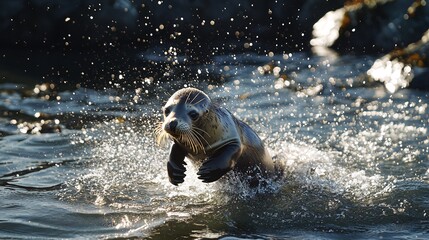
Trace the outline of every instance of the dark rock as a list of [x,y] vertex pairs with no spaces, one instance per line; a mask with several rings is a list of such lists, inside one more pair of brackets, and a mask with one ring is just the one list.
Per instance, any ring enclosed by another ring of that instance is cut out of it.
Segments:
[[414,77],[410,83],[410,88],[418,89],[423,90],[429,90],[429,67],[422,68],[418,67],[414,67],[413,69],[414,73]]
[[429,89],[429,80],[428,76],[429,70],[429,30],[423,34],[420,40],[415,43],[410,44],[405,48],[395,50],[384,56],[376,60],[373,65],[368,71],[367,73],[370,78],[383,83],[389,91],[393,93],[399,89],[409,87],[420,89]]
[[315,24],[313,33],[314,37],[311,41],[312,46],[317,46],[330,47],[341,52],[372,53],[382,53],[387,52],[399,47],[404,47],[411,43],[418,41],[420,37],[429,27],[429,8],[424,0],[411,2],[409,1],[375,0],[377,1],[356,1],[352,4],[347,4],[342,8],[329,12]]

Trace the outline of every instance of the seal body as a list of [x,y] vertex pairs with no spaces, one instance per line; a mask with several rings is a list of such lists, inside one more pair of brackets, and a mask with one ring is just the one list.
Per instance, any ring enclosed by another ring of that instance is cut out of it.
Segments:
[[173,94],[163,108],[164,114],[164,120],[159,127],[159,142],[164,138],[170,138],[173,142],[170,152],[167,168],[170,182],[175,185],[183,182],[185,175],[185,156],[199,166],[198,178],[205,182],[212,182],[217,180],[229,171],[232,170],[249,179],[251,185],[257,185],[259,179],[279,174],[279,169],[271,158],[262,141],[254,131],[245,123],[238,119],[226,109],[215,105],[204,92],[194,88],[184,88]]

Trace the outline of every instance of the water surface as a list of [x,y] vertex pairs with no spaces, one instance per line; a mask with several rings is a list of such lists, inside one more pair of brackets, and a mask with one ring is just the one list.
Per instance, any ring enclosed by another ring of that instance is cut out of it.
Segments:
[[[127,88],[113,84],[101,90],[79,88],[61,91],[48,99],[31,85],[6,83],[0,84],[0,109],[5,113],[0,118],[0,212],[0,238],[92,238],[138,237],[153,239],[238,237],[246,238],[341,239],[348,238],[385,239],[424,239],[429,237],[429,182],[428,92],[407,89],[391,94],[381,85],[370,83],[363,75],[375,59],[369,56],[317,57],[303,52],[284,55],[264,56],[244,54],[215,57],[212,64],[191,66],[195,74],[184,81],[159,84],[147,79]],[[183,86],[198,87],[255,129],[265,141],[272,155],[285,163],[286,167],[284,178],[261,189],[250,189],[230,173],[228,181],[204,184],[197,179],[196,170],[188,163],[185,183],[177,187],[169,184],[165,167],[168,156],[168,148],[155,145],[153,130],[161,117],[160,108],[172,92]],[[45,131],[35,125],[43,120],[53,127]],[[166,61],[163,57],[144,55],[151,61]],[[221,76],[222,82],[210,81],[206,76]]]

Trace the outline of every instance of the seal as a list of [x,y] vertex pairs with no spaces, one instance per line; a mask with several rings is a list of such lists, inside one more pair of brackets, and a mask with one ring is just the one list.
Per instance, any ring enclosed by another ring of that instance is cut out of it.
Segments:
[[186,167],[185,156],[199,166],[198,178],[207,183],[214,182],[231,170],[246,178],[251,186],[257,186],[261,179],[279,174],[280,169],[271,158],[262,141],[256,133],[245,123],[235,117],[232,113],[212,102],[207,94],[195,88],[183,88],[174,93],[169,99],[163,108],[164,120],[157,126],[157,140],[159,144],[168,139],[172,141],[167,168],[169,179],[172,184],[177,185],[184,182]]

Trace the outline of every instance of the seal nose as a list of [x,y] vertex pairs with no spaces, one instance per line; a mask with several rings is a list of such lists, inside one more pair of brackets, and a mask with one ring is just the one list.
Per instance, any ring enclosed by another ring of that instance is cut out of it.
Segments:
[[173,132],[175,132],[177,125],[178,124],[176,120],[174,120],[170,122],[169,125],[169,129]]

